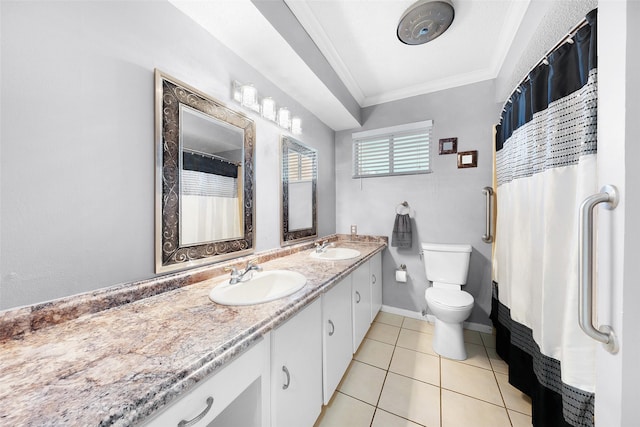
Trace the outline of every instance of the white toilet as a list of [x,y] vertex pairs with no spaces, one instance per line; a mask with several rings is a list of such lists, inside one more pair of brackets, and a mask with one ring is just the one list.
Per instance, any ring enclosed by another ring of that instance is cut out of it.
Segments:
[[463,336],[463,322],[470,316],[474,303],[474,299],[472,295],[462,290],[462,285],[466,284],[470,257],[472,249],[471,245],[464,245],[421,243],[427,279],[433,284],[425,291],[425,298],[428,306],[436,318],[435,331],[433,341],[433,350],[440,355],[450,359],[463,360],[467,358]]

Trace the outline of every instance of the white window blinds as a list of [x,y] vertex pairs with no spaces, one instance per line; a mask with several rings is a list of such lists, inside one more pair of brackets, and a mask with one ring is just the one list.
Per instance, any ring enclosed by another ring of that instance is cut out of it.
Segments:
[[425,121],[369,131],[360,132],[352,134],[353,142],[353,178],[428,173],[430,172],[430,152],[429,152],[432,121]]
[[287,175],[289,182],[294,182],[311,181],[315,175],[315,171],[314,167],[315,163],[315,154],[303,155],[299,153],[290,151],[288,155],[288,163],[285,172]]

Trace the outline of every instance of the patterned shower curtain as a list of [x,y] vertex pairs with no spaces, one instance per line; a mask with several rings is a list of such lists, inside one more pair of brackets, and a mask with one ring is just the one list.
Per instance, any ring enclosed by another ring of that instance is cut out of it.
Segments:
[[597,9],[587,14],[586,25],[579,29],[571,43],[564,43],[547,57],[547,61],[534,69],[507,102],[500,125],[496,127],[497,226],[494,259],[494,288],[492,318],[497,331],[497,352],[509,365],[509,382],[532,398],[533,425],[542,427],[561,426],[593,426],[596,344],[581,331],[578,324],[578,214],[581,201],[597,191],[596,168],[597,82],[596,21]]

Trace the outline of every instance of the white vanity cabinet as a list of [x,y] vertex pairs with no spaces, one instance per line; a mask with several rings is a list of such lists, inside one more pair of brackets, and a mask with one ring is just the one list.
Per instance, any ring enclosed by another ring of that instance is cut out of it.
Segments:
[[187,393],[161,413],[146,421],[143,425],[152,427],[193,426],[203,427],[223,425],[216,421],[219,415],[224,414],[224,419],[233,419],[236,424],[245,427],[256,427],[268,425],[268,409],[269,370],[267,364],[269,353],[269,342],[267,336],[222,369]]
[[353,352],[355,353],[365,336],[371,324],[381,308],[382,304],[382,274],[381,253],[377,253],[368,261],[362,265],[351,274],[352,280],[352,295],[351,299],[352,305],[353,337]]
[[352,278],[350,274],[322,296],[322,326],[323,396],[324,405],[328,404],[344,373],[351,362],[353,346],[352,342],[353,328],[351,312],[351,296]]
[[371,289],[369,269],[369,263],[367,262],[361,266],[351,274],[352,280],[352,293],[351,297],[353,329],[353,353],[355,353],[365,336],[369,328],[371,321]]
[[301,427],[312,426],[320,413],[322,405],[322,372],[321,297],[286,322],[271,332],[271,427]]
[[382,306],[382,255],[380,251],[369,260],[369,269],[371,289],[371,323],[375,319]]

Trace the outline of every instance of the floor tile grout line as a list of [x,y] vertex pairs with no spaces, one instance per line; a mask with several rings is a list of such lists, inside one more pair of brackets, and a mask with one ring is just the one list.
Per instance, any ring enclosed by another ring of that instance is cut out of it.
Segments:
[[442,389],[443,391],[442,382],[442,359],[439,355],[438,359],[439,373],[439,394],[440,400],[439,404],[440,416],[440,427],[443,427],[443,400]]
[[462,392],[450,389],[445,387],[441,387],[442,390],[446,390],[446,391],[460,395],[474,400],[492,405],[503,409],[507,410],[510,409],[503,405],[502,406],[493,402],[476,397],[473,396]]
[[[492,372],[497,385],[500,396],[503,402],[509,424],[513,427],[513,422],[509,413],[509,410],[507,406],[505,398],[497,378],[496,372],[493,368],[493,365],[489,364],[492,366]],[[484,344],[484,339],[481,337],[486,355],[489,357],[489,352],[488,352],[486,344]]]
[[[382,384],[375,407],[373,416],[371,420],[370,427],[372,427],[375,417],[377,411],[379,407],[380,400],[389,374],[389,370],[395,353],[396,347],[399,337],[400,331],[398,331],[398,335],[396,337],[395,342],[393,345],[393,350],[386,369],[385,373],[385,377]],[[397,414],[392,414],[395,415]]]
[[412,420],[403,416],[398,415],[384,409],[376,407],[376,411],[379,409],[381,411],[392,415],[398,418],[409,421],[410,422],[421,427],[426,427],[425,425]]

